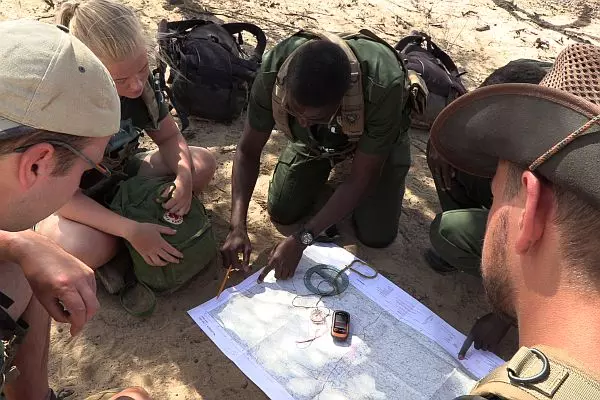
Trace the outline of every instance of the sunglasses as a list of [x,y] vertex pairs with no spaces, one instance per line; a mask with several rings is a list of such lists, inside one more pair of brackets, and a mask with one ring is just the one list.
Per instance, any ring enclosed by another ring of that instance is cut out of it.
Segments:
[[[112,173],[108,168],[101,163],[96,163],[87,156],[67,143],[61,141],[55,140],[47,140],[43,143],[47,143],[64,148],[85,161],[94,169],[100,173],[105,177],[111,177]],[[36,143],[16,148],[13,152],[19,153],[23,153],[29,148],[40,143]]]

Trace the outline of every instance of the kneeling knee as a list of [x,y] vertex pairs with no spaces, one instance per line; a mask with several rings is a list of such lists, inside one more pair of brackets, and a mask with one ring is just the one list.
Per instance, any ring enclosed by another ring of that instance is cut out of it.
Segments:
[[204,148],[197,148],[194,152],[194,188],[196,191],[200,191],[205,188],[212,179],[217,169],[217,161],[214,155],[208,150]]
[[278,224],[283,225],[290,225],[298,222],[302,217],[296,213],[290,212],[290,210],[285,207],[280,206],[276,204],[269,202],[267,205],[267,210],[272,221]]
[[366,234],[359,229],[356,229],[356,235],[358,240],[364,245],[371,248],[385,248],[389,246],[393,243],[397,236],[397,231],[384,235],[380,235]]

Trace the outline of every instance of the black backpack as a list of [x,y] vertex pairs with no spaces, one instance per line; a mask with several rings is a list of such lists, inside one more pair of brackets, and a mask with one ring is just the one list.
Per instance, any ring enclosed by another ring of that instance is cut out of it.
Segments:
[[418,73],[423,79],[429,92],[426,109],[423,115],[413,113],[411,126],[428,130],[440,111],[458,97],[467,92],[460,78],[464,73],[459,73],[458,68],[449,55],[436,45],[426,33],[414,31],[408,36],[403,38],[396,44],[395,48],[400,54],[408,70],[412,70]]
[[[189,126],[188,115],[223,122],[230,122],[239,116],[246,106],[250,89],[260,64],[266,45],[265,33],[258,26],[248,23],[229,23],[221,25],[207,20],[195,19],[175,22],[163,20],[159,23],[158,38],[160,52],[158,72],[161,87],[164,88],[182,123],[182,130]],[[256,37],[257,45],[251,55],[247,55],[242,48],[243,40],[241,31],[247,31]],[[165,69],[164,60],[168,63],[171,69],[167,83],[164,78]]]

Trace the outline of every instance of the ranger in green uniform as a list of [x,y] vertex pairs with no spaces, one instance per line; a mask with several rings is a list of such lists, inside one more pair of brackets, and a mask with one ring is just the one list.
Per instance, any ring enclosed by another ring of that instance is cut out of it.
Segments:
[[[427,159],[434,181],[443,212],[436,216],[430,227],[430,237],[432,249],[426,251],[425,258],[433,269],[442,274],[459,271],[463,271],[472,275],[480,276],[481,257],[488,213],[492,204],[491,179],[457,170],[440,157],[433,147],[428,145]],[[526,59],[520,59],[511,62],[495,71],[486,78],[480,87],[505,83],[524,83],[537,84],[541,81],[552,66],[552,63]],[[465,344],[465,349],[473,342],[475,348],[494,351],[511,326],[510,318],[490,313],[476,320]]]
[[[440,158],[434,148],[428,145],[427,161],[432,174],[443,213],[437,215],[431,225],[430,237],[433,250],[429,250],[425,256],[431,267],[442,274],[459,270],[478,276],[481,260],[481,253],[488,211],[492,204],[491,179],[459,171]],[[505,83],[523,83],[538,84],[552,67],[552,63],[526,59],[520,59],[511,62],[495,71],[486,78],[480,87]]]
[[600,105],[600,47],[578,44],[568,47],[559,54],[553,67],[539,85],[521,84],[503,84],[479,89],[458,99],[440,114],[431,129],[431,143],[441,158],[458,170],[492,179],[493,202],[488,217],[481,266],[483,281],[490,302],[497,311],[516,317],[519,327],[520,349],[511,360],[482,379],[469,394],[460,399],[529,400],[600,399],[600,316],[597,311],[600,306],[600,238],[597,233],[600,228]]
[[[248,116],[242,137],[238,146],[233,168],[231,229],[222,249],[224,264],[247,269],[251,248],[246,226],[247,209],[258,174],[262,151],[275,125],[291,140],[280,156],[269,187],[268,210],[273,221],[286,225],[296,223],[307,217],[333,166],[344,159],[353,158],[352,171],[346,181],[340,185],[324,207],[306,222],[301,230],[282,241],[273,252],[265,273],[275,268],[277,278],[287,278],[293,275],[303,250],[322,232],[352,213],[358,239],[370,247],[386,247],[396,238],[405,184],[405,178],[410,166],[410,145],[407,132],[410,122],[406,70],[391,47],[368,33],[348,36],[343,39],[333,34],[300,32],[281,42],[265,56],[251,93]],[[238,261],[238,253],[244,254],[243,261]]]

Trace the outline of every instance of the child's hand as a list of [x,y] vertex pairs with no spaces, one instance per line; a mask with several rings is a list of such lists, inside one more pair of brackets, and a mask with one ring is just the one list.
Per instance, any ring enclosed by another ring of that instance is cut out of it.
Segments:
[[[175,187],[170,199],[164,203],[163,207],[173,214],[183,216],[187,214],[191,207],[192,198],[193,194],[192,189],[192,178],[190,173],[189,176],[178,175],[174,181]],[[163,195],[164,198],[168,197],[170,188],[168,188]]]
[[163,234],[170,235],[174,235],[176,231],[168,227],[160,225],[148,223],[138,223],[136,222],[133,227],[124,237],[140,254],[144,259],[147,264],[154,266],[164,266],[170,263],[177,263],[184,255],[167,242],[162,236]]

